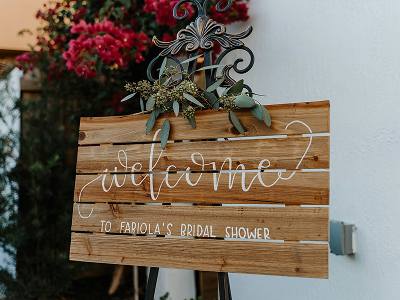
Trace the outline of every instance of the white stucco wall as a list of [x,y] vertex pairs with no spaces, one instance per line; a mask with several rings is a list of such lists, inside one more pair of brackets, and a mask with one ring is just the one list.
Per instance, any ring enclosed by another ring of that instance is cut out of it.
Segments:
[[195,282],[195,278],[194,271],[190,270],[168,269],[160,268],[155,293],[154,300],[158,300],[168,292],[169,296],[168,300],[187,300],[196,298]]
[[330,279],[326,280],[235,274],[230,275],[233,299],[273,300],[302,299],[365,299],[399,299],[400,287],[400,177],[400,0],[381,1],[353,0],[250,0],[250,23],[232,27],[229,31],[236,32],[251,24],[254,28],[252,35],[244,40],[256,55],[256,65],[244,77],[255,93],[266,94],[267,98],[258,98],[265,104],[313,101],[330,99],[331,105],[331,219],[354,223],[357,227],[357,254],[352,257],[330,255]]

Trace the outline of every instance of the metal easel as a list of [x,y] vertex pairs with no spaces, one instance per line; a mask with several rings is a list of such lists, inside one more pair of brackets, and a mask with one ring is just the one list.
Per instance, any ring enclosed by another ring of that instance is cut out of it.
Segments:
[[[225,50],[216,58],[215,65],[220,64],[223,58],[232,51],[240,49],[248,53],[250,57],[250,63],[243,69],[238,68],[238,64],[244,61],[240,57],[232,64],[224,66],[220,76],[216,75],[217,68],[205,70],[206,88],[214,83],[221,78],[225,79],[220,87],[228,87],[232,86],[236,83],[228,73],[233,69],[236,73],[243,74],[249,71],[254,64],[254,56],[252,51],[240,40],[250,35],[252,31],[252,26],[250,26],[244,31],[238,34],[228,34],[224,25],[218,23],[207,17],[206,12],[210,0],[204,0],[202,4],[197,0],[181,0],[175,5],[173,13],[176,20],[184,20],[189,16],[189,12],[183,7],[182,8],[184,15],[180,17],[176,14],[179,8],[184,3],[191,3],[198,8],[198,15],[195,21],[189,24],[186,28],[179,31],[176,40],[169,42],[163,42],[153,36],[153,43],[157,46],[163,49],[159,55],[151,61],[148,67],[147,72],[148,79],[153,83],[155,80],[152,75],[154,66],[166,57],[175,61],[182,68],[179,60],[174,56],[180,52],[182,47],[186,45],[185,51],[190,53],[190,57],[196,56],[200,49],[204,55],[204,63],[205,67],[213,65],[212,58],[212,51],[216,40]],[[224,272],[218,272],[218,280],[219,300],[232,300],[231,292],[228,273]],[[145,300],[154,300],[154,295],[159,271],[159,267],[151,267],[146,290]],[[218,1],[216,5],[216,10],[220,13],[226,13],[232,6],[232,0],[229,0],[225,8],[221,8],[223,1]],[[196,68],[197,60],[189,61],[188,70],[189,75]],[[251,88],[245,84],[244,87],[252,94]],[[194,79],[194,72],[191,79]],[[178,79],[176,84],[180,83]]]
[[[232,300],[231,292],[230,288],[229,279],[228,273],[224,272],[218,272],[218,284],[219,296],[219,300]],[[151,267],[150,270],[147,286],[146,291],[145,300],[154,300],[154,295],[159,271],[159,267]]]

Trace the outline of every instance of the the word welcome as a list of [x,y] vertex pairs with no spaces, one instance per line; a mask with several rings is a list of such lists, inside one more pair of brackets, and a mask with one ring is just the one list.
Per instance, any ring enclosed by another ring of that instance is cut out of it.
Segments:
[[[178,171],[176,166],[172,164],[167,167],[165,176],[155,192],[154,179],[154,173],[146,174],[138,183],[134,177],[139,175],[134,172],[145,172],[141,163],[135,163],[131,166],[128,166],[128,156],[124,150],[119,150],[118,155],[118,162],[123,169],[118,171],[118,167],[114,167],[114,173],[123,173],[123,180],[119,182],[117,178],[117,174],[110,175],[108,169],[103,170],[105,174],[100,175],[85,185],[80,192],[78,201],[81,202],[81,197],[85,188],[102,177],[102,188],[104,192],[109,192],[114,185],[119,188],[125,185],[127,181],[127,177],[131,176],[131,183],[135,186],[140,186],[148,177],[151,198],[156,201],[160,195],[161,189],[164,183],[168,188],[172,189],[176,187],[183,177],[189,186],[196,186],[201,180],[203,173],[191,174],[188,166],[175,183],[171,183],[169,177],[169,172]],[[255,174],[244,172],[246,167],[242,164],[238,164],[233,170],[232,158],[228,157],[223,161],[219,171],[229,171],[229,189],[232,189],[235,177],[239,171],[241,175],[241,188],[243,192],[249,191],[256,178],[262,186],[267,188],[275,185],[280,180],[290,180],[297,171],[292,172],[289,177],[282,177],[282,172],[276,172],[276,178],[272,183],[268,184],[263,181],[262,175],[262,171],[268,169],[271,163],[269,159],[263,159],[259,162],[256,174],[246,187],[246,174]],[[206,163],[202,153],[196,152],[191,154],[191,160],[195,165],[200,166],[203,172],[206,166],[211,166],[213,171],[217,171],[216,162],[212,162]],[[163,149],[154,163],[154,148],[156,144],[152,143],[149,155],[149,165],[148,172],[152,172],[162,156]],[[213,186],[214,192],[218,190],[221,172],[213,172]],[[296,167],[298,169],[309,149],[312,142],[312,135],[310,139],[308,146]],[[297,120],[288,124],[285,129],[294,123],[299,123],[307,127],[311,134],[312,132],[309,126],[302,122]],[[80,211],[80,206],[78,206],[78,211],[81,218],[89,218],[93,212],[93,208],[88,216],[83,216]],[[112,176],[111,184],[107,187],[105,183],[107,176]],[[153,141],[156,141],[157,136],[161,129],[154,133]],[[191,176],[198,176],[195,181]],[[224,169],[227,164],[227,170]]]

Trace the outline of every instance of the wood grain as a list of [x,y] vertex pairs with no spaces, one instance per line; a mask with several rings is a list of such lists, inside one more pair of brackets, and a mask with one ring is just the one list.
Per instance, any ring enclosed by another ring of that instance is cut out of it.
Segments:
[[96,235],[84,233],[72,233],[71,237],[70,260],[100,263],[133,265],[208,271],[257,274],[300,277],[321,278],[329,278],[328,266],[329,245],[325,244],[256,242],[226,241],[207,239],[169,238],[137,236],[109,235]]
[[[302,161],[298,169],[324,169],[329,168],[329,137],[312,137],[310,149],[306,150],[310,143],[310,137],[295,138],[261,139],[216,141],[206,141],[175,143],[168,143],[166,149],[162,151],[160,144],[142,144],[91,146],[78,148],[77,173],[99,173],[105,170],[115,171],[116,166],[118,172],[132,171],[132,166],[139,162],[142,166],[142,173],[146,168],[148,172],[151,148],[153,147],[153,171],[166,171],[169,165],[175,165],[170,171],[185,171],[187,167],[194,171],[202,171],[202,163],[201,154],[205,162],[204,170],[214,170],[210,162],[215,162],[216,170],[220,170],[225,158],[232,158],[234,169],[241,163],[248,170],[257,169],[262,160],[269,159],[262,164],[270,169],[282,169],[295,170],[300,161]],[[223,169],[228,169],[228,162],[226,162]],[[138,164],[134,168],[139,169]],[[160,155],[160,160],[156,163]],[[127,167],[122,167],[121,163]]]
[[[193,129],[185,119],[168,114],[161,114],[148,136],[144,133],[149,115],[137,115],[81,119],[75,191],[70,254],[70,259],[89,262],[175,268],[219,272],[227,272],[321,278],[328,278],[329,244],[299,243],[299,241],[329,241],[329,207],[303,207],[299,205],[329,205],[329,172],[311,169],[329,169],[329,137],[313,136],[309,150],[310,137],[300,135],[311,133],[329,133],[330,101],[314,102],[265,106],[271,114],[272,126],[268,127],[252,115],[249,109],[234,111],[247,130],[245,137],[260,137],[256,139],[217,141],[211,139],[243,137],[230,123],[226,111],[210,110],[196,112],[197,128]],[[167,144],[167,148],[161,153],[160,136],[153,137],[167,116],[171,124],[170,140],[179,141]],[[285,204],[285,207],[223,206],[206,206],[213,204]],[[246,172],[228,173],[228,161],[224,165],[222,173],[218,172],[227,157],[232,158],[232,169],[245,167]],[[242,239],[241,233],[251,233],[250,240],[234,239],[220,240],[237,231]],[[133,226],[140,226],[140,234],[166,235],[167,237],[133,236]],[[261,160],[269,172],[256,173]],[[263,138],[263,136],[287,135],[287,138]],[[199,204],[165,206],[161,203]],[[153,147],[153,160],[150,164],[150,148]],[[135,205],[139,203],[158,204],[154,205]],[[110,172],[123,172],[126,174],[110,174]],[[280,173],[275,169],[287,169]],[[266,227],[269,239],[264,235]],[[300,171],[306,168],[313,172]]]
[[[263,187],[257,177],[248,192],[243,192],[241,185],[241,174],[237,173],[231,189],[229,189],[229,174],[221,173],[217,191],[214,190],[213,178],[219,174],[205,173],[188,173],[189,179],[193,184],[199,179],[197,186],[191,186],[185,181],[185,174],[175,188],[168,188],[165,183],[165,174],[153,174],[153,189],[155,197],[160,188],[160,193],[156,201],[151,198],[150,175],[140,174],[134,174],[135,183],[143,182],[137,186],[132,185],[131,174],[105,175],[77,175],[75,183],[75,194],[74,201],[78,203],[81,194],[80,202],[95,202],[100,203],[109,202],[132,203],[181,203],[220,204],[288,204],[329,205],[329,172],[304,172],[298,171],[288,180],[279,180],[271,187]],[[278,172],[264,172],[260,174],[264,183],[271,185],[278,179]],[[245,186],[247,187],[257,173],[251,172],[245,172]],[[168,174],[170,185],[174,185],[182,174]],[[293,172],[283,172],[281,177],[288,178]],[[102,186],[103,178],[105,188],[110,190],[104,193]],[[115,177],[118,183],[122,187],[115,187]]]
[[[152,131],[147,136],[145,133],[146,123],[149,115],[135,115],[89,118],[81,118],[79,140],[79,144],[84,145],[90,144],[148,142],[153,140],[154,133],[160,128],[166,117],[168,117],[171,124],[170,140],[229,138],[234,137],[242,136],[230,123],[228,119],[228,114],[223,110],[196,111],[196,120],[197,126],[194,130],[187,121],[180,116],[175,117],[173,113],[160,115],[157,119]],[[313,102],[273,105],[264,106],[269,110],[272,121],[271,127],[267,126],[252,115],[250,109],[242,109],[234,112],[247,130],[245,136],[295,135],[309,133],[308,128],[299,123],[295,123],[286,128],[289,123],[297,120],[303,122],[309,126],[313,133],[328,133],[330,129],[329,119],[330,109],[330,101],[319,101]]]
[[[112,222],[110,233],[141,234],[151,234],[179,236],[216,237],[264,239],[266,234],[267,239],[318,241],[329,241],[328,233],[329,229],[329,207],[244,207],[236,206],[232,207],[226,206],[173,206],[151,205],[105,204],[81,204],[75,203],[71,231],[105,232],[104,220]],[[78,212],[90,212],[93,208],[93,214],[88,218],[81,218]],[[260,228],[257,236],[257,228]]]

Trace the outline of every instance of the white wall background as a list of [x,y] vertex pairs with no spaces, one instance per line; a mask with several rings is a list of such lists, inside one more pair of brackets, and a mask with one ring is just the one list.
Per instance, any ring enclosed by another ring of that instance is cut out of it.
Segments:
[[186,270],[170,269],[160,268],[155,293],[154,300],[158,300],[168,292],[169,294],[169,300],[187,300],[196,298],[195,280],[195,276],[194,271],[190,270]]
[[272,300],[305,299],[400,299],[400,86],[400,1],[396,0],[290,0],[250,0],[250,23],[230,28],[229,32],[239,32],[251,24],[254,28],[252,35],[243,41],[255,52],[256,64],[244,77],[255,93],[266,94],[267,98],[258,98],[262,103],[267,104],[313,101],[327,99],[331,101],[331,219],[354,223],[357,227],[357,254],[352,257],[330,255],[330,280],[325,280],[234,274],[230,275],[233,299]]

